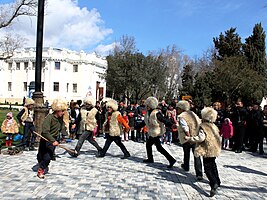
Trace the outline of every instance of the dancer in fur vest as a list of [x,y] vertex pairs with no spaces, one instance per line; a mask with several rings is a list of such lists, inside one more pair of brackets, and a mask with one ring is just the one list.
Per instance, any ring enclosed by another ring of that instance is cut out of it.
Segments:
[[86,139],[98,150],[98,154],[100,154],[100,152],[102,149],[98,144],[93,138],[93,132],[97,125],[97,121],[99,121],[101,116],[100,115],[98,111],[94,106],[96,101],[92,96],[89,96],[85,98],[83,102],[84,104],[81,109],[81,121],[79,131],[81,134],[81,135],[75,148],[75,153],[68,152],[71,156],[76,157],[80,154],[80,148],[81,150],[83,144]]
[[17,118],[19,122],[23,127],[24,125],[24,133],[23,137],[22,142],[19,146],[22,146],[24,150],[27,150],[28,147],[30,151],[31,150],[35,150],[34,147],[36,136],[33,132],[35,131],[34,120],[34,107],[33,109],[34,103],[35,103],[33,99],[29,98],[27,98],[26,97],[25,102],[23,109],[18,113]]
[[172,168],[176,161],[166,150],[162,147],[160,139],[165,132],[165,129],[164,124],[168,125],[172,125],[172,121],[169,119],[165,118],[161,112],[157,109],[158,105],[158,100],[154,97],[148,97],[145,102],[146,108],[147,108],[147,112],[145,116],[144,122],[143,122],[137,127],[140,128],[146,126],[148,130],[148,135],[149,135],[148,139],[146,143],[147,159],[143,160],[143,162],[148,163],[154,163],[154,160],[152,152],[152,148],[153,144],[155,144],[158,151],[166,157],[169,162],[168,168]]
[[202,119],[202,123],[200,124],[200,128],[197,136],[192,137],[186,136],[185,137],[186,141],[197,143],[194,153],[196,157],[203,156],[204,169],[207,177],[208,178],[211,189],[210,194],[211,197],[215,195],[217,193],[217,189],[220,185],[221,184],[215,160],[219,155],[221,150],[221,145],[219,131],[218,127],[214,124],[217,118],[217,111],[210,107],[206,107],[208,108],[204,108],[201,112]]
[[8,112],[10,113],[7,113],[6,118],[3,122],[1,128],[2,133],[6,135],[6,147],[11,146],[12,146],[12,135],[18,133],[18,131],[19,131],[17,122],[15,121],[13,117],[12,112]]
[[[180,143],[182,144],[184,154],[183,163],[181,166],[185,171],[189,171],[190,163],[190,151],[194,152],[196,144],[192,143],[189,142],[184,139],[185,136],[196,136],[198,133],[199,126],[201,122],[199,118],[194,112],[190,110],[190,105],[188,101],[183,100],[178,102],[176,106],[177,108],[177,113],[179,114],[177,120],[179,124],[178,129]],[[202,180],[203,178],[202,165],[201,158],[199,157],[195,157],[194,155],[194,166],[197,179],[198,180]]]
[[51,106],[53,111],[53,113],[52,114],[48,114],[44,120],[42,127],[42,136],[48,140],[49,141],[47,141],[42,138],[41,138],[38,151],[37,157],[39,168],[37,174],[38,177],[42,179],[44,178],[44,171],[48,166],[53,157],[55,149],[55,147],[59,145],[59,144],[56,140],[60,132],[65,131],[68,124],[65,124],[63,119],[64,115],[65,114],[68,107],[67,102],[66,100],[62,99],[59,98],[54,100]]
[[130,128],[126,121],[123,118],[118,110],[118,104],[115,100],[111,99],[109,99],[106,104],[107,112],[106,119],[103,126],[104,126],[104,132],[109,134],[107,134],[107,136],[105,144],[102,151],[100,151],[100,154],[96,156],[99,157],[104,157],[112,142],[114,141],[120,148],[124,154],[125,155],[121,158],[124,159],[130,157],[130,154],[126,148],[121,141],[122,125],[125,129],[125,132],[128,132]]

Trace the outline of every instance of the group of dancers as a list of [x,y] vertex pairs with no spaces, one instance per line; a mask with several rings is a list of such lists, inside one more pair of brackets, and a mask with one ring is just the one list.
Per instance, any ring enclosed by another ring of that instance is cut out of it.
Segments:
[[[202,166],[200,156],[203,157],[204,169],[211,186],[210,196],[214,196],[217,192],[217,188],[221,185],[215,160],[219,155],[221,149],[219,131],[214,123],[217,117],[217,112],[211,107],[204,108],[202,111],[202,122],[190,109],[190,104],[186,101],[181,101],[177,103],[178,115],[179,138],[183,146],[184,154],[184,162],[181,167],[187,172],[189,169],[189,163],[190,149],[192,148],[194,152],[196,175],[200,180],[202,177]],[[110,146],[113,141],[119,146],[123,153],[122,159],[130,158],[130,154],[125,146],[121,141],[121,133],[130,131],[130,127],[123,118],[118,110],[118,102],[112,99],[108,99],[104,102],[107,110],[106,118],[103,127],[104,132],[108,134],[103,148],[102,149],[93,138],[93,131],[97,124],[98,112],[95,106],[95,100],[91,95],[84,99],[81,111],[81,123],[80,128],[83,132],[78,141],[74,150],[68,152],[71,156],[75,157],[79,156],[84,141],[87,140],[97,149],[97,157],[104,157]],[[51,105],[53,112],[46,117],[43,123],[42,130],[42,136],[48,140],[41,138],[37,156],[39,167],[37,175],[41,179],[45,178],[45,171],[48,167],[50,162],[53,158],[55,147],[59,145],[57,138],[60,132],[68,126],[63,119],[68,107],[67,101],[63,99],[55,99]],[[160,138],[164,133],[164,127],[171,123],[170,119],[164,117],[158,107],[158,100],[154,97],[148,97],[145,102],[147,112],[142,123],[138,124],[138,128],[147,127],[148,133],[148,139],[146,143],[146,147],[147,159],[142,160],[145,163],[153,163],[154,161],[152,150],[153,143],[159,152],[164,155],[169,162],[168,168],[172,168],[176,162],[175,158],[166,151],[161,144]]]

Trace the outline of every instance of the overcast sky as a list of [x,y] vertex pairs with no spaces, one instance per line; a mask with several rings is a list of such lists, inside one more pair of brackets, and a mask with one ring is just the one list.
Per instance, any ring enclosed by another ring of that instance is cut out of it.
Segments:
[[[47,0],[45,20],[44,47],[66,48],[78,51],[83,50],[87,52],[97,51],[104,54],[112,48],[114,42],[119,40],[122,34],[132,36],[136,39],[136,45],[139,50],[145,54],[149,51],[158,50],[174,44],[186,54],[190,56],[201,56],[204,51],[213,46],[212,39],[232,27],[236,27],[239,35],[244,39],[252,34],[252,30],[255,24],[261,22],[265,30],[267,29],[267,15],[266,0]],[[36,17],[20,17],[13,26],[12,30],[26,38],[27,38],[27,47],[34,47],[36,43]],[[1,4],[13,2],[11,0],[0,0]],[[10,31],[10,29],[0,29],[0,35],[6,31]]]

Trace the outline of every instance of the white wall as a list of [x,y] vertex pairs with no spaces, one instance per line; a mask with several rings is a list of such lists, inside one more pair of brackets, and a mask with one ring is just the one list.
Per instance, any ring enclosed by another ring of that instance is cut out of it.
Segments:
[[[90,92],[96,98],[96,81],[100,82],[100,87],[104,87],[104,98],[106,93],[106,81],[99,77],[99,74],[104,74],[107,67],[107,62],[104,58],[98,57],[94,54],[87,54],[82,51],[80,52],[76,52],[64,49],[44,48],[43,55],[44,68],[42,68],[42,73],[41,77],[44,84],[44,89],[43,93],[46,101],[47,98],[50,102],[55,98],[60,96],[66,98],[68,101],[82,99]],[[23,82],[27,82],[28,86],[31,81],[35,81],[35,71],[32,67],[32,62],[35,62],[35,49],[25,49],[19,52],[16,52],[12,58],[6,61],[0,61],[0,78],[1,82],[0,91],[0,102],[2,103],[6,101],[14,103],[17,102],[22,104],[23,97],[28,95],[28,87],[27,91],[23,91]],[[54,82],[59,82],[59,91],[54,91]],[[55,62],[60,62],[60,70],[55,70]],[[73,93],[73,84],[77,83],[77,93]],[[78,65],[78,72],[73,72],[73,64]],[[28,70],[24,70],[24,62],[28,62],[29,66]],[[8,91],[8,82],[12,82],[12,91]],[[12,61],[12,70],[8,70],[8,63]],[[20,70],[16,70],[16,62],[20,62]],[[67,93],[67,83],[69,84]]]

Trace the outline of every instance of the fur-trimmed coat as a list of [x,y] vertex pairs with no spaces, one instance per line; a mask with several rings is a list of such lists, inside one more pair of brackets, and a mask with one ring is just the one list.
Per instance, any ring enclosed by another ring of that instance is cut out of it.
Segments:
[[14,119],[9,119],[11,120],[11,124],[9,125],[8,126],[8,121],[10,120],[6,119],[5,119],[2,124],[1,129],[2,133],[7,134],[15,134],[19,132],[18,124],[17,123]]

